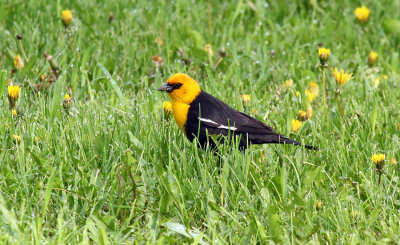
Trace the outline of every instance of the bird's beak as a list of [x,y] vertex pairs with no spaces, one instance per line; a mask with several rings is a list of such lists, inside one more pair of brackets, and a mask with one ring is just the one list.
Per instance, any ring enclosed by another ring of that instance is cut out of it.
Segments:
[[159,91],[172,92],[174,88],[168,83],[166,83],[157,90]]

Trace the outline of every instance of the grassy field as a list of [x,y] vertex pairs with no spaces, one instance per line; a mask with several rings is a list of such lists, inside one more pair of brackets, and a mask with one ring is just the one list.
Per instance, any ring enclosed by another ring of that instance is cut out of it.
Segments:
[[[319,244],[398,243],[400,239],[400,191],[399,166],[394,163],[400,160],[400,86],[400,2],[392,0],[372,1],[241,1],[221,3],[214,1],[44,1],[2,0],[0,6],[0,88],[3,92],[0,105],[0,243],[71,244],[165,244],[255,244],[274,243],[295,244],[302,243]],[[203,89],[238,109],[263,121],[285,135],[320,148],[317,152],[286,145],[251,146],[244,154],[228,145],[223,145],[218,158],[210,151],[201,150],[185,138],[171,116],[165,119],[161,104],[169,98],[156,90],[175,72],[185,72],[197,80]],[[353,74],[353,78],[341,87],[340,99],[343,117],[338,107],[337,87],[331,70],[336,67]],[[329,68],[324,69],[326,81],[326,108],[324,104],[322,73],[318,53],[319,46],[330,49]],[[7,93],[7,81],[22,87],[13,116]],[[304,121],[298,133],[292,132],[292,120],[310,105],[313,110],[312,118]],[[354,10],[364,4],[371,10],[368,21],[362,23],[355,18]],[[319,86],[319,95],[310,103],[306,92],[312,80]],[[74,16],[72,22],[66,29],[61,20],[61,11],[69,8]],[[378,171],[370,156],[385,153],[385,166]],[[371,50],[379,54],[374,66],[368,66],[368,56]],[[13,58],[19,54],[25,66],[15,68]],[[246,106],[242,103],[241,94],[250,94],[251,102]],[[66,92],[71,98],[68,111],[63,108]],[[43,57],[45,53],[52,56],[51,63]],[[204,50],[208,43],[213,51]]]

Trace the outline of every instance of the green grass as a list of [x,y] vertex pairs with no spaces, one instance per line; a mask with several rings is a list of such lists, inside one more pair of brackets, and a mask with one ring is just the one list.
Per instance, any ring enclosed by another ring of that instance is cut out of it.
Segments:
[[[400,161],[400,127],[399,50],[400,38],[394,26],[385,27],[386,19],[400,19],[400,1],[318,1],[313,9],[307,1],[253,1],[255,12],[247,1],[220,3],[209,2],[169,1],[40,1],[3,0],[0,6],[0,88],[4,88],[14,66],[14,56],[20,53],[26,65],[13,76],[13,83],[23,87],[17,103],[19,116],[13,119],[5,92],[0,101],[0,243],[70,244],[169,243],[249,244],[280,243],[394,243],[400,241],[400,190],[399,167],[390,163],[392,157]],[[172,118],[164,120],[161,105],[168,96],[155,90],[171,75],[183,71],[198,80],[202,88],[239,110],[244,111],[240,95],[246,93],[251,95],[251,106],[245,111],[286,135],[322,149],[316,152],[292,146],[276,145],[253,146],[244,153],[223,145],[220,155],[221,161],[209,151],[200,150],[183,136]],[[318,47],[320,43],[332,51],[329,64],[353,73],[354,78],[345,85],[341,98],[345,120],[340,117],[334,92],[335,84],[331,72],[327,72],[328,112],[323,111],[321,72],[318,67]],[[296,118],[298,109],[306,109],[307,100],[303,94],[311,80],[320,85],[320,95],[312,103],[314,116],[303,125],[298,134],[290,133],[292,119]],[[35,92],[34,85],[40,83],[39,77],[48,71],[49,63],[42,57],[45,52],[52,55],[61,68],[61,75],[47,91]],[[375,153],[385,153],[387,159],[381,184],[370,157]],[[364,4],[372,10],[367,24],[360,24],[354,17],[354,9]],[[63,9],[71,9],[74,17],[72,25],[66,33],[60,19]],[[72,89],[73,103],[70,114],[64,112],[62,104],[69,85]],[[374,69],[367,66],[368,53],[374,49],[379,55]],[[165,64],[157,71],[151,59],[154,54],[165,58]],[[294,87],[285,92],[277,90],[286,79],[294,79]],[[17,33],[23,35],[22,43],[29,60],[25,60],[16,37]],[[223,50],[228,54],[216,69],[219,50]],[[215,55],[210,58],[204,50],[206,43],[211,44]],[[374,88],[374,78],[388,75],[388,79]],[[153,41],[159,36],[165,44],[159,46]],[[19,144],[12,138],[16,134],[23,137]],[[114,14],[114,22],[108,23],[110,11]],[[315,206],[320,200],[323,204],[319,210]],[[295,97],[295,91],[300,91],[301,97]]]

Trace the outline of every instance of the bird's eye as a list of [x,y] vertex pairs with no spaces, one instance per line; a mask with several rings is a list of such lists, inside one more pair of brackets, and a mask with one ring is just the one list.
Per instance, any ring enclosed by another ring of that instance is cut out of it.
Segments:
[[184,84],[180,83],[176,83],[175,85],[174,83],[174,89],[178,89]]

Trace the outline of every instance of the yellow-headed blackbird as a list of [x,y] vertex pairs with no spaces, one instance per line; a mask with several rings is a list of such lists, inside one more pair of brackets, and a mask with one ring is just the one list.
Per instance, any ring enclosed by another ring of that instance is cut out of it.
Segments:
[[[240,136],[239,148],[242,150],[246,149],[249,144],[263,144],[272,143],[301,145],[300,142],[290,139],[274,131],[271,127],[256,119],[232,108],[223,102],[202,90],[196,81],[187,75],[182,73],[177,73],[169,78],[165,84],[157,90],[167,92],[172,101],[172,110],[175,120],[180,128],[192,142],[196,137],[203,148],[208,144],[213,148],[217,147],[209,135]],[[305,148],[312,149],[318,148],[308,145],[304,145]]]

